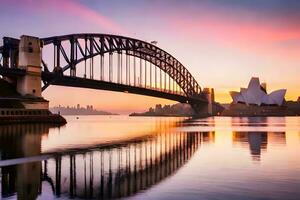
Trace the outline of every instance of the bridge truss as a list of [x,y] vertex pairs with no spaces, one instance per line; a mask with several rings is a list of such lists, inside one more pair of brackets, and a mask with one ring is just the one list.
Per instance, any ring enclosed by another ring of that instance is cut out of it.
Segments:
[[[69,35],[41,38],[43,45],[42,74],[43,85],[42,90],[44,90],[50,85],[60,85],[78,87],[85,87],[97,89],[103,89],[115,91],[120,91],[159,97],[175,100],[182,102],[197,101],[206,102],[200,86],[191,74],[178,60],[168,53],[151,43],[132,38],[114,35],[102,34],[73,34]],[[4,38],[4,44],[0,49],[2,56],[0,73],[4,75],[21,74],[20,70],[15,69],[17,65],[18,40],[11,38]]]

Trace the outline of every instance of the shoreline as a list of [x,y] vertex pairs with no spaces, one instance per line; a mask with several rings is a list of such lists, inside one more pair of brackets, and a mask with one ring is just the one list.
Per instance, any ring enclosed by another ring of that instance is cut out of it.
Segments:
[[[300,117],[300,115],[291,115],[293,114],[287,115],[276,115],[278,114],[270,115],[224,115],[220,114],[222,115],[218,115],[206,116],[207,117]],[[135,113],[127,115],[130,117],[194,117],[196,116],[188,115],[154,115],[142,114],[138,114]]]
[[191,115],[179,115],[169,114],[171,115],[165,114],[156,114],[158,115],[154,114],[155,115],[151,114],[144,114],[132,113],[127,116],[132,117],[194,117]]

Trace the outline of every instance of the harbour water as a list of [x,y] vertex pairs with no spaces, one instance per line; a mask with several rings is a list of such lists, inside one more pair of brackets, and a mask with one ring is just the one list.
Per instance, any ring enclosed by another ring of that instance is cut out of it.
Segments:
[[157,117],[99,116],[68,116],[66,125],[59,128],[41,124],[13,125],[0,126],[0,193],[2,199],[109,199],[113,198],[136,199],[284,199],[300,199],[300,117],[269,117],[243,118],[215,117],[204,119]]

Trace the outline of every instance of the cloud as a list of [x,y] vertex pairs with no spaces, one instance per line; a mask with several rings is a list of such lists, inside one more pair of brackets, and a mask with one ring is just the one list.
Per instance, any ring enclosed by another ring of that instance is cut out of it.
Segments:
[[[242,10],[236,10],[233,12],[229,10],[219,9],[215,8],[213,11],[212,8],[206,10],[201,8],[198,13],[187,13],[184,11],[180,11],[169,14],[168,26],[172,32],[179,34],[179,36],[200,41],[206,40],[223,47],[235,48],[235,49],[255,52],[288,56],[290,57],[299,55],[300,47],[299,43],[300,39],[300,17],[292,15],[283,17],[274,15],[272,16],[264,17],[263,14],[259,14]],[[287,43],[291,44],[291,41],[296,41],[291,49],[291,45],[282,45]]]
[[92,9],[82,4],[77,1],[67,0],[50,0],[52,1],[41,0],[37,1],[33,0],[24,0],[20,1],[14,0],[3,0],[1,4],[4,6],[8,7],[9,10],[15,10],[23,12],[28,12],[29,14],[46,15],[62,15],[60,16],[69,15],[75,18],[74,20],[82,19],[89,23],[93,23],[99,26],[109,32],[116,34],[122,34],[127,33],[122,27],[112,20],[107,17],[103,15],[98,11]]
[[86,20],[90,20],[99,25],[105,28],[110,31],[111,31],[115,33],[122,33],[126,32],[123,28],[111,20],[95,11],[81,4],[77,3],[75,3],[75,1],[66,0],[68,1],[61,1],[63,10],[66,11],[70,14],[74,15],[75,16],[79,16],[84,19]]

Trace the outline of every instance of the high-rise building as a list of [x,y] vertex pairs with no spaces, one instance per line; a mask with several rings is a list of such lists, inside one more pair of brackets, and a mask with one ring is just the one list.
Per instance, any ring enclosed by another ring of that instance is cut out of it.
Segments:
[[148,112],[153,113],[154,112],[154,108],[150,107],[148,111]]
[[161,104],[157,104],[155,107],[155,112],[157,113],[161,113],[162,111],[162,105]]

